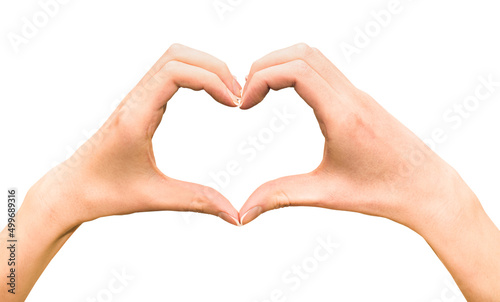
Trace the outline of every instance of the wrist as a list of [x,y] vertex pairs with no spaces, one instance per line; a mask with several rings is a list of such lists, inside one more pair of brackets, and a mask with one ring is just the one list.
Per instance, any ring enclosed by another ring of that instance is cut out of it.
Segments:
[[456,172],[454,177],[450,178],[450,190],[441,195],[441,200],[436,201],[434,208],[431,207],[421,221],[413,229],[424,238],[454,278],[467,300],[490,301],[497,300],[500,296],[500,289],[498,285],[500,266],[498,260],[500,256],[500,233],[498,229],[488,216],[478,199]]
[[474,222],[482,218],[485,213],[477,197],[460,176],[452,167],[444,163],[438,170],[437,179],[431,179],[428,189],[431,194],[423,194],[427,198],[422,201],[422,206],[412,218],[410,227],[426,239],[431,237],[435,237],[448,231],[453,232],[461,231],[465,226]]
[[441,229],[445,226],[454,226],[459,220],[467,217],[478,211],[481,206],[476,196],[454,169],[437,156],[431,156],[425,163],[414,170],[412,174],[397,182],[398,189],[393,197],[396,208],[389,218],[408,227],[423,236]]
[[29,215],[31,220],[35,220],[44,224],[44,228],[54,234],[59,234],[62,236],[76,228],[84,222],[72,207],[75,198],[78,194],[75,192],[73,183],[69,174],[64,174],[67,168],[60,165],[50,171],[31,187],[27,193],[19,212],[25,215]]

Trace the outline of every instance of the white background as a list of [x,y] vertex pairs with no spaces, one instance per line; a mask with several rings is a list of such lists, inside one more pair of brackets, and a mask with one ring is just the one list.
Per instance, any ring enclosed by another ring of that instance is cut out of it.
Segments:
[[[28,189],[55,164],[62,161],[103,122],[122,98],[172,43],[177,42],[208,52],[224,60],[242,83],[253,61],[271,51],[301,42],[317,47],[337,65],[355,85],[370,94],[421,138],[428,138],[437,127],[446,130],[447,140],[436,147],[436,152],[457,169],[480,199],[488,214],[500,226],[499,158],[500,101],[498,92],[480,103],[456,130],[443,120],[442,114],[472,95],[483,76],[500,80],[499,6],[497,1],[421,1],[400,0],[401,13],[393,14],[390,21],[349,61],[340,48],[343,42],[353,44],[357,28],[364,30],[375,19],[371,13],[386,9],[391,0],[327,1],[256,0],[250,1],[219,1],[232,4],[232,10],[219,15],[212,0],[186,1],[69,1],[40,26],[37,33],[16,49],[8,38],[14,34],[21,35],[24,17],[31,21],[43,9],[36,0],[0,2],[0,94],[1,188],[18,187],[21,201]],[[385,219],[351,213],[309,208],[291,208],[267,213],[243,228],[234,227],[213,216],[169,212],[147,213],[105,218],[83,225],[66,244],[44,272],[27,301],[163,301],[444,301],[443,294],[454,302],[463,300],[448,289],[447,280],[453,280],[425,241],[411,230]],[[169,104],[166,115],[154,139],[155,154],[159,166],[168,176],[204,184],[213,182],[209,175],[224,170],[229,159],[241,163],[242,171],[220,190],[239,209],[254,189],[267,180],[314,169],[321,160],[323,139],[311,110],[291,89],[271,93],[262,104],[245,112],[219,105],[203,92],[180,91]],[[265,130],[275,114],[273,110],[292,112],[296,116],[251,160],[237,151],[238,146]],[[317,240],[329,238],[341,245],[315,268],[310,257],[318,246]],[[108,284],[123,269],[135,278],[109,299],[106,295]],[[310,272],[295,290],[283,278],[294,266],[304,264]],[[0,223],[6,224],[5,206],[1,208]],[[281,299],[270,299],[280,291]]]

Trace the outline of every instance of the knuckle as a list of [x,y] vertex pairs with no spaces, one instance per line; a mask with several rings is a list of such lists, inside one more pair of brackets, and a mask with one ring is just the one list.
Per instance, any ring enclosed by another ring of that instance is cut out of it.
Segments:
[[178,74],[181,63],[177,61],[173,60],[166,62],[157,73],[152,76],[156,81],[172,81],[176,78],[176,74]]
[[252,63],[250,70],[249,76],[253,73],[257,72],[259,69],[259,61],[256,61]]
[[372,139],[376,137],[375,131],[372,127],[372,122],[368,119],[366,117],[361,110],[360,112],[352,112],[345,114],[344,119],[340,121],[340,125],[346,131],[347,135],[353,142],[363,144],[368,139]]
[[175,67],[177,65],[175,60],[170,60],[166,62],[165,62],[162,67],[164,69],[171,69]]
[[210,207],[210,205],[217,196],[217,191],[211,187],[203,186],[196,192],[190,204],[190,210],[194,212],[201,213],[207,213]]
[[252,77],[253,80],[258,83],[259,82],[265,81],[265,72],[261,71],[259,71],[255,73],[254,74]]
[[287,195],[283,190],[279,190],[274,193],[273,201],[276,209],[292,206],[290,200]]
[[270,203],[273,209],[277,209],[281,208],[288,207],[292,204],[288,196],[284,190],[280,187],[279,183],[273,182],[265,184],[265,191],[268,192],[269,199],[268,200]]
[[228,63],[226,63],[222,61],[220,61],[219,66],[220,71],[223,72],[229,72],[229,68],[227,64]]
[[189,207],[190,211],[198,213],[203,213],[205,208],[205,200],[203,195],[199,193],[197,193],[192,199]]
[[305,43],[302,42],[302,43],[295,44],[297,45],[295,47],[300,57],[306,57],[310,55],[313,51],[313,50],[310,46]]
[[162,70],[165,72],[175,72],[180,68],[181,64],[181,63],[175,60],[171,60],[167,62],[162,66]]
[[354,128],[361,123],[362,119],[362,118],[358,112],[346,112],[341,120],[342,124],[347,127],[352,128]]
[[310,74],[311,70],[310,66],[304,61],[302,60],[294,60],[293,63],[294,70],[297,76],[306,76]]
[[184,46],[181,44],[177,43],[174,43],[167,49],[167,53],[171,55],[174,55],[178,53]]
[[356,100],[360,100],[362,104],[367,104],[374,100],[373,99],[369,94],[362,90],[355,88],[353,88],[353,95],[354,95]]
[[225,62],[221,61],[218,61],[215,66],[215,68],[214,75],[218,77],[220,76],[222,80],[223,79],[227,77],[225,76],[230,76],[232,80],[232,74],[231,74],[228,66]]

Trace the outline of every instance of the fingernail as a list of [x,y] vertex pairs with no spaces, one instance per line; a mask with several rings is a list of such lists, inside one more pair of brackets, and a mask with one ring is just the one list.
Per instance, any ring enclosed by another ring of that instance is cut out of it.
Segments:
[[[239,99],[239,103],[238,108],[241,108],[243,104],[243,97]],[[242,93],[243,95],[243,90]]]
[[241,107],[243,103],[243,98],[244,88],[242,88],[241,91],[241,98],[239,98],[238,103],[238,108],[242,108]]
[[236,96],[228,89],[227,90],[227,91],[234,104],[239,107],[241,104],[241,98]]
[[248,81],[248,74],[245,78],[245,81]]
[[262,213],[262,208],[259,206],[257,206],[247,211],[241,218],[241,225],[243,225],[247,224],[256,218]]
[[220,212],[218,216],[222,219],[231,224],[233,224],[239,226],[240,226],[240,224],[239,220],[224,212]]
[[241,92],[242,88],[238,82],[236,77],[234,75],[233,77],[233,85],[232,90],[233,88],[233,94],[238,97],[241,97]]

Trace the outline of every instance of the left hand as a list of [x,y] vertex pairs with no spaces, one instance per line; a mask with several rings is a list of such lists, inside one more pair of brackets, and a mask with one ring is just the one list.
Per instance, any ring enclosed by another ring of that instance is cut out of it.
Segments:
[[37,195],[41,201],[37,208],[47,211],[64,229],[70,229],[80,224],[103,216],[129,214],[134,212],[169,210],[174,211],[192,211],[216,215],[234,225],[238,223],[238,212],[225,197],[212,188],[171,178],[162,173],[156,165],[152,144],[152,139],[166,109],[166,105],[180,87],[196,90],[204,90],[217,101],[227,106],[235,107],[236,98],[235,94],[240,95],[241,88],[230,72],[225,63],[210,55],[181,45],[176,44],[171,46],[139,83],[125,98],[97,133],[90,139],[68,160],[49,172],[31,189],[29,194]]

